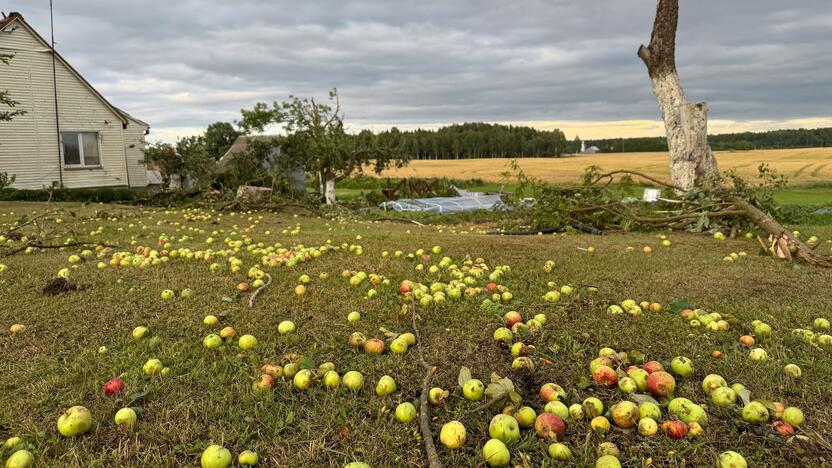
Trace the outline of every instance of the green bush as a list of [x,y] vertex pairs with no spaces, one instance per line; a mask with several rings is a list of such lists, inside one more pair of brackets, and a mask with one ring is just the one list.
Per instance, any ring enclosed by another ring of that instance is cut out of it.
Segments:
[[127,188],[102,188],[68,189],[53,189],[25,190],[8,188],[0,189],[0,201],[20,201],[41,202],[45,201],[76,202],[101,202],[105,203],[131,201],[139,200],[144,197],[145,191]]

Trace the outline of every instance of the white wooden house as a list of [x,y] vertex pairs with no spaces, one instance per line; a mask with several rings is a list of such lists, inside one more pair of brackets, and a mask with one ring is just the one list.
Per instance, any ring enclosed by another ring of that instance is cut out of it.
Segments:
[[18,12],[0,18],[0,54],[14,56],[7,65],[0,63],[0,89],[8,90],[11,98],[20,103],[15,109],[26,112],[9,122],[0,122],[0,171],[17,176],[13,188],[32,189],[59,185],[68,188],[122,186],[143,187],[148,185],[147,167],[142,161],[149,125],[116,108],[57,53],[53,53],[49,43],[30,26]]

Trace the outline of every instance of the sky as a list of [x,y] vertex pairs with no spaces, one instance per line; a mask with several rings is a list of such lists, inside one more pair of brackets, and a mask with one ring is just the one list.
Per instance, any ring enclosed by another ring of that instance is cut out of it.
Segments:
[[[542,129],[561,128],[570,139],[577,135],[584,139],[664,135],[645,67],[635,54],[639,44],[648,43],[656,6],[653,0],[317,0],[146,0],[129,2],[106,0],[54,0],[56,49],[112,103],[152,125],[151,138],[167,141],[201,132],[210,122],[238,120],[241,108],[294,96],[323,98],[332,87],[338,88],[349,129],[428,128],[469,121],[527,124]],[[711,133],[782,128],[832,126],[832,3],[828,0],[682,0],[676,63],[689,100],[709,102]],[[49,32],[48,0],[2,0],[0,10],[18,11],[46,38]]]

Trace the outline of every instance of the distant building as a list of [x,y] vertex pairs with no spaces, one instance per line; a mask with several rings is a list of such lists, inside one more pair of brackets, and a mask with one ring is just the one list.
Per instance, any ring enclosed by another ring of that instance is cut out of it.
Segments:
[[[217,162],[217,172],[224,172],[229,164],[234,160],[234,158],[248,150],[250,144],[254,141],[269,143],[273,142],[276,136],[270,135],[262,135],[260,136],[242,136],[238,137],[227,151]],[[304,167],[294,167],[286,171],[286,177],[292,184],[297,191],[306,191],[306,176]],[[263,161],[262,168],[267,170],[279,159],[289,157],[282,153],[279,145],[275,145],[271,150],[270,154],[267,160]]]
[[596,146],[591,146],[587,147],[585,141],[581,141],[581,149],[580,154],[595,154],[600,152],[600,149]]
[[145,135],[149,132],[149,125],[112,105],[59,54],[53,54],[49,43],[30,26],[18,12],[0,18],[0,53],[14,56],[8,64],[0,64],[0,88],[9,91],[11,98],[20,103],[15,109],[26,112],[10,121],[0,123],[0,170],[16,177],[13,188],[32,189],[61,185],[68,188],[117,186],[144,187],[148,185],[147,167],[144,162]]

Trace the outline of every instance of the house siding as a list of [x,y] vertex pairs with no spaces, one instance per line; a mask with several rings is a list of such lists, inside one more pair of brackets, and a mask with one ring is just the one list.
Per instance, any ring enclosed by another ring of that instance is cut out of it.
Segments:
[[[55,108],[51,54],[48,49],[20,20],[11,22],[0,34],[0,52],[15,54],[9,65],[0,65],[0,86],[9,91],[12,98],[20,102],[18,108],[27,112],[11,121],[0,124],[0,171],[16,175],[15,188],[37,189],[58,183],[60,154],[55,122]],[[147,186],[147,176],[141,172],[138,160],[142,159],[145,127],[128,118],[127,130],[123,128],[122,117],[87,87],[65,64],[58,60],[56,67],[60,132],[84,131],[98,133],[101,168],[63,168],[63,185],[70,188],[118,186],[128,186],[128,168],[131,186]],[[135,148],[127,149],[131,143]]]

